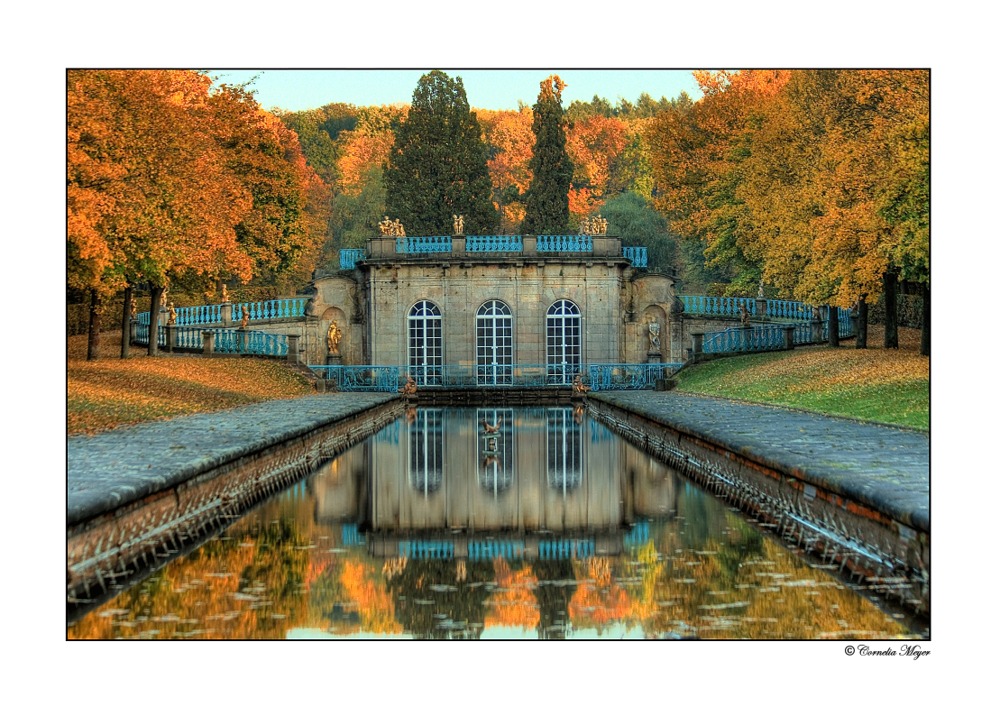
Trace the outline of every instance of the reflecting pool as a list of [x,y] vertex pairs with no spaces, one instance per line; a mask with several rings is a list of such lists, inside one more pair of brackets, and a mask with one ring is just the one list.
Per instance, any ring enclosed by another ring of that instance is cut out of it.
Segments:
[[323,465],[292,488],[264,502],[197,549],[174,560],[89,613],[69,621],[67,634],[70,639],[541,638],[868,639],[927,638],[927,627],[884,607],[825,567],[799,553],[662,464],[620,439],[578,407],[542,408],[414,408],[374,436]]

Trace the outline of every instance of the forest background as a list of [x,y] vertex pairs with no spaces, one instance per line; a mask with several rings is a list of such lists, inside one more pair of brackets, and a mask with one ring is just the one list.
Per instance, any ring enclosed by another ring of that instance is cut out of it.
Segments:
[[[675,272],[685,293],[749,296],[763,288],[768,297],[850,306],[879,302],[886,289],[929,297],[929,70],[753,70],[692,72],[704,97],[654,98],[648,94],[614,103],[600,96],[564,107],[565,150],[572,164],[567,231],[575,231],[586,218],[600,214],[623,243],[648,247],[651,268]],[[340,249],[363,247],[386,215],[386,164],[409,105],[363,106],[334,102],[306,112],[265,111],[255,102],[252,85],[216,86],[199,71],[69,71],[68,302],[94,306],[114,324],[116,296],[131,288],[155,298],[167,287],[179,305],[217,301],[223,282],[235,299],[271,298],[303,290],[313,275],[338,269]],[[501,234],[520,233],[532,179],[533,107],[523,105],[507,110],[472,110],[486,151],[492,201]],[[917,322],[922,303],[902,318]]]

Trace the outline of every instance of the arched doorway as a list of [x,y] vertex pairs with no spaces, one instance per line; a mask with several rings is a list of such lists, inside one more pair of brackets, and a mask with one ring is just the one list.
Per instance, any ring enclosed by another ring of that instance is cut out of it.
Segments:
[[416,302],[408,314],[408,359],[409,373],[419,385],[440,385],[442,381],[443,352],[442,329],[442,314],[437,305],[427,300]]
[[546,318],[546,357],[547,379],[549,383],[569,384],[580,368],[582,354],[582,337],[581,314],[577,305],[571,301],[564,299],[555,302],[548,310]]
[[498,300],[490,300],[483,304],[477,312],[476,321],[477,341],[476,345],[477,367],[477,385],[511,385],[513,381],[513,331],[511,310],[507,304]]

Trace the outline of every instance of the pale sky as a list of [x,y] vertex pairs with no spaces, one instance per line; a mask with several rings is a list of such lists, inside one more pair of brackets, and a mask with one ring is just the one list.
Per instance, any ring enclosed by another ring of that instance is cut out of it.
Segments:
[[[509,69],[441,69],[452,78],[461,77],[471,107],[496,110],[517,108],[519,100],[530,106],[536,102],[540,83],[551,74],[558,74],[567,85],[563,92],[563,106],[567,107],[575,100],[590,101],[596,94],[615,104],[621,97],[635,103],[641,93],[647,93],[655,100],[676,98],[684,90],[694,100],[701,96],[690,69]],[[281,108],[290,111],[306,110],[337,102],[363,106],[410,102],[418,80],[431,69],[285,69],[209,69],[209,73],[221,83],[239,84],[257,76],[252,85],[258,102],[265,109]]]

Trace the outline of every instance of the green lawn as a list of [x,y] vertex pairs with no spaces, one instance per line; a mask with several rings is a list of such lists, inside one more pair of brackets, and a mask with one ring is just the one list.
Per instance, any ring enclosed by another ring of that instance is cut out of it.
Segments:
[[915,346],[920,333],[901,333],[900,350],[884,350],[880,346],[858,351],[850,340],[838,348],[816,346],[785,352],[724,358],[686,368],[677,377],[678,391],[724,397],[740,400],[774,404],[877,422],[929,430],[929,358],[920,356]]

